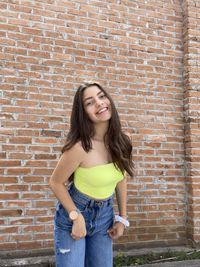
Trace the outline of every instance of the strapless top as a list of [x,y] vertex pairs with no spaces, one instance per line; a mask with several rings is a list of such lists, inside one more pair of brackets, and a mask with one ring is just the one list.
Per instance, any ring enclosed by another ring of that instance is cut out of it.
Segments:
[[93,167],[78,167],[74,173],[74,183],[76,188],[81,192],[93,198],[100,199],[105,199],[111,196],[113,193],[118,182],[122,180],[124,176],[124,175],[121,171],[121,170],[116,167],[115,167],[114,163],[107,163],[109,164],[97,165]]

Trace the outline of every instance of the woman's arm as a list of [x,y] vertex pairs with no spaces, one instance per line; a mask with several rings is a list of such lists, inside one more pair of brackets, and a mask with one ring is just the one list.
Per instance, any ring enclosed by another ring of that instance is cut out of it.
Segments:
[[51,176],[49,181],[49,185],[52,190],[57,198],[62,204],[65,209],[69,212],[72,210],[76,209],[76,207],[71,198],[67,190],[65,185],[70,177],[76,169],[80,164],[83,158],[85,152],[84,151],[81,146],[77,143],[77,144],[73,146],[70,150],[64,152],[60,158],[60,159],[56,167],[53,172],[52,176]]
[[[127,198],[127,182],[125,177],[124,179],[117,184],[116,189],[116,197],[118,206],[119,214],[119,215],[125,219],[127,218],[127,210],[126,206]],[[123,223],[119,222],[115,222],[112,228],[107,231],[112,239],[116,239],[123,235],[125,226],[124,225]]]
[[[69,213],[74,210],[76,210],[76,207],[66,187],[66,183],[67,183],[69,178],[80,164],[85,156],[85,152],[81,146],[77,142],[72,148],[67,151],[64,152],[61,157],[49,181],[49,185],[51,189],[54,193],[57,198],[61,203],[67,212]],[[78,239],[86,235],[85,222],[83,216],[80,214],[77,219],[73,221],[72,236],[76,239]]]
[[118,207],[119,212],[119,216],[123,217],[125,220],[127,217],[127,179],[125,178],[117,184],[116,191],[116,196]]

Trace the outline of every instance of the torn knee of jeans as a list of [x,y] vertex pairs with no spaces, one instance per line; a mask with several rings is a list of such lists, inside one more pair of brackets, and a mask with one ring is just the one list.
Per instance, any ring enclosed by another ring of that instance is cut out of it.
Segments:
[[61,254],[65,254],[70,252],[70,249],[60,248],[59,247],[59,251]]

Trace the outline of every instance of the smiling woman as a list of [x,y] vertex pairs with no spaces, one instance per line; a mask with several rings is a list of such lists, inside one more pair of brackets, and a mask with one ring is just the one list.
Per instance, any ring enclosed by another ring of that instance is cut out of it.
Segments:
[[[55,216],[55,246],[56,262],[57,266],[68,267],[113,267],[112,240],[123,235],[124,227],[128,225],[126,207],[127,192],[126,187],[126,172],[131,176],[133,165],[131,159],[132,146],[129,137],[122,132],[118,114],[112,99],[106,91],[97,83],[80,85],[75,95],[72,110],[70,131],[67,137],[66,143],[63,148],[61,157],[50,179],[50,187],[58,199]],[[115,190],[120,215],[114,216],[113,209],[113,194]],[[68,251],[68,253],[62,253],[62,251]]]

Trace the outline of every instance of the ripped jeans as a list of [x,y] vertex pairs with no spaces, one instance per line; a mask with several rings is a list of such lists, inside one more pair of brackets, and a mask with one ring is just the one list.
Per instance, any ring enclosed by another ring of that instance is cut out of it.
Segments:
[[54,237],[55,241],[55,245],[56,267],[112,267],[113,264],[112,240],[106,231],[113,225],[114,216],[113,207],[113,199],[111,196],[109,199],[101,201],[97,201],[86,196],[81,193],[72,185],[69,192],[76,206],[81,212],[85,219],[86,225],[87,235],[79,240],[75,240],[71,237],[72,223],[69,218],[67,211],[63,208],[62,204],[58,202],[56,209],[54,226],[55,225]]

